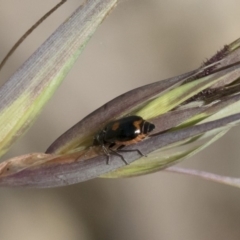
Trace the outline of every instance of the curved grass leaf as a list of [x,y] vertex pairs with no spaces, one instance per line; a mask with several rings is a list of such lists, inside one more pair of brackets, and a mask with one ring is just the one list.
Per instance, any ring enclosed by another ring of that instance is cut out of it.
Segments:
[[16,72],[0,89],[0,156],[2,156],[16,140],[20,136],[25,133],[40,112],[42,108],[53,94],[71,68],[88,41],[96,29],[116,3],[118,0],[90,0],[84,5],[79,7],[70,18],[63,23]]
[[[45,156],[45,161],[41,158],[39,165],[25,163],[29,161],[30,163],[35,162],[36,155],[33,154],[30,158],[26,157],[9,160],[0,164],[0,186],[11,186],[40,187],[51,187],[62,186],[76,183],[94,178],[124,166],[125,163],[117,156],[112,156],[110,165],[106,165],[106,155],[99,155],[98,148],[94,147],[75,153],[58,156],[49,154]],[[174,143],[200,135],[208,131],[216,129],[229,127],[236,124],[240,121],[240,114],[236,114],[231,116],[218,120],[187,128],[161,134],[148,139],[135,145],[126,147],[127,150],[132,150],[136,148],[146,154]],[[139,158],[139,154],[134,151],[121,154],[131,163]],[[21,168],[13,169],[16,165],[21,166]]]

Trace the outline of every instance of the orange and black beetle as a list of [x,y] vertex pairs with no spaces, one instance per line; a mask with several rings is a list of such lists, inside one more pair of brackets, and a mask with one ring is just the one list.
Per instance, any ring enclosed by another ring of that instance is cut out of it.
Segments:
[[[109,151],[116,155],[120,156],[127,165],[128,163],[121,154],[118,153],[118,151],[128,151],[127,150],[119,149],[124,146],[134,144],[143,140],[155,127],[155,125],[149,122],[145,121],[142,117],[136,116],[128,116],[112,122],[108,123],[94,138],[94,145],[100,145],[107,156],[107,164],[109,164],[110,155]],[[137,149],[135,150],[128,150],[130,151],[138,151],[143,157],[144,155]]]

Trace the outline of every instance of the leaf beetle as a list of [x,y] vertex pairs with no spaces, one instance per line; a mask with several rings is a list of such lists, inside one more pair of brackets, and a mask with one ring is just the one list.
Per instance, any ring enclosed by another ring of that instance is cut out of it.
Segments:
[[111,122],[105,125],[103,129],[95,135],[93,145],[102,147],[102,149],[107,156],[107,164],[109,164],[110,158],[110,152],[115,155],[118,155],[127,165],[128,163],[120,153],[119,155],[119,151],[137,151],[140,155],[144,156],[139,149],[133,150],[125,150],[120,148],[128,145],[135,144],[141,141],[148,136],[151,131],[155,128],[155,125],[145,120],[139,116],[128,116]]

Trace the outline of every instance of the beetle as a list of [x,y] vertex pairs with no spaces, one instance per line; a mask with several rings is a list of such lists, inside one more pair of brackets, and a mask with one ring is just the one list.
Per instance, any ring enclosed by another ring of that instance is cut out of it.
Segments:
[[104,128],[99,132],[95,135],[93,145],[102,147],[102,149],[107,156],[107,164],[109,164],[110,158],[110,153],[117,155],[125,162],[126,166],[128,163],[121,154],[117,153],[120,151],[137,151],[140,155],[144,156],[139,149],[133,150],[125,150],[120,148],[128,145],[135,144],[141,141],[148,136],[151,131],[155,128],[155,125],[143,119],[142,117],[133,115],[135,116],[130,116],[119,119],[106,124]]

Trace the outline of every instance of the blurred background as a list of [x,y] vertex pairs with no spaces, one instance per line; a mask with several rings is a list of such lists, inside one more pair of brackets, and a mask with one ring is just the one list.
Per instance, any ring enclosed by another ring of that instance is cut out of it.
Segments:
[[[74,67],[27,134],[17,142],[2,160],[25,153],[45,151],[50,144],[61,134],[85,116],[109,100],[133,88],[195,69],[224,45],[240,37],[240,1],[236,0],[223,1],[157,0],[121,0],[116,8],[98,29]],[[240,239],[240,193],[239,189],[187,176],[160,172],[149,175],[127,179],[96,179],[66,187],[51,189],[0,189],[0,226],[1,240],[34,240],[67,240],[116,240],[129,239],[133,240],[158,239],[210,240]],[[23,0],[0,0],[0,60],[4,57],[17,39],[45,13],[59,1],[55,0],[41,1]],[[230,176],[240,176],[240,127],[235,127],[226,135],[201,153],[183,162],[181,166],[205,170]],[[69,0],[28,38],[10,59],[0,73],[1,85],[5,82],[33,52],[82,2],[75,0]]]

